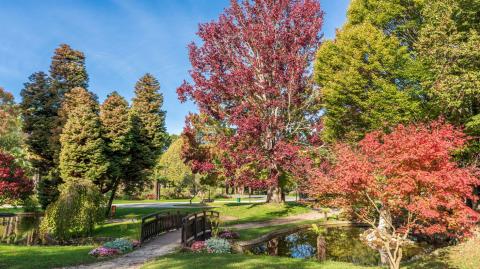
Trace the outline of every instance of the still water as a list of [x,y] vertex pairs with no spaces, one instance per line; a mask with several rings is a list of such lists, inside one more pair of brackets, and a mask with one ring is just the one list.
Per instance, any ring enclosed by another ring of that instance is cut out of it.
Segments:
[[39,234],[39,227],[41,220],[41,215],[35,214],[16,214],[18,215],[6,216],[0,216],[0,243],[11,244],[30,245],[39,244],[41,240],[40,241]]
[[[317,259],[319,255],[325,258],[325,260],[339,261],[363,265],[378,265],[380,262],[380,256],[378,252],[370,248],[359,239],[361,234],[366,228],[350,227],[330,227],[324,229],[320,236],[320,241],[318,235],[308,229],[297,232],[282,235],[254,246],[249,250],[252,254],[275,256],[279,256],[306,259]],[[426,244],[417,243],[404,251],[404,262],[419,254],[431,251],[432,247]]]

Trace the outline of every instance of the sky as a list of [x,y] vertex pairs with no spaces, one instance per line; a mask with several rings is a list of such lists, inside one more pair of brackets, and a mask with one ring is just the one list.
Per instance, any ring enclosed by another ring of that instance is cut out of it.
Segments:
[[[183,128],[185,116],[191,111],[196,111],[195,105],[191,102],[179,103],[175,89],[185,80],[189,80],[188,71],[191,67],[188,59],[187,46],[191,41],[200,42],[196,35],[199,23],[215,20],[229,4],[229,0],[87,0],[80,1],[72,0],[57,1],[53,0],[16,0],[14,1],[0,1],[0,86],[14,94],[18,103],[20,99],[20,92],[29,75],[38,71],[48,72],[51,57],[55,48],[60,44],[65,43],[85,53],[87,71],[89,75],[89,89],[97,95],[101,103],[111,91],[116,90],[128,100],[131,100],[135,83],[142,75],[148,72],[152,74],[159,80],[164,98],[164,105],[163,109],[167,111],[166,124],[168,132],[179,134]],[[344,23],[349,0],[321,0],[321,6],[325,13],[323,30],[324,37],[330,39],[334,37],[336,29]]]

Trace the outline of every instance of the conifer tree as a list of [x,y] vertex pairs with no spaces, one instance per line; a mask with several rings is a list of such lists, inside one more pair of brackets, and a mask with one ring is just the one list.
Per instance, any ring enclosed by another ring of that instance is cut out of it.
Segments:
[[88,86],[88,77],[85,66],[85,55],[81,52],[73,49],[69,45],[63,44],[56,48],[52,57],[50,68],[50,99],[44,105],[51,109],[53,116],[47,118],[51,122],[48,146],[42,154],[48,156],[51,163],[49,169],[44,170],[46,175],[41,177],[39,185],[39,197],[42,204],[45,208],[50,203],[56,199],[58,195],[58,185],[62,183],[59,170],[59,157],[61,148],[60,141],[60,136],[66,121],[66,115],[62,113],[61,109],[65,94],[75,87],[81,87],[86,89]]
[[150,142],[150,147],[156,157],[160,155],[165,150],[165,146],[168,139],[168,134],[166,133],[165,122],[165,111],[162,110],[163,102],[163,95],[159,92],[160,88],[158,80],[150,74],[147,73],[139,79],[135,86],[135,97],[133,98],[132,109],[138,116],[143,126],[143,134]]
[[71,90],[65,97],[66,99],[61,109],[66,113],[67,120],[60,139],[61,144],[60,161],[59,169],[62,179],[67,182],[85,180],[93,182],[101,189],[107,188],[105,178],[109,164],[108,160],[105,153],[105,143],[102,137],[102,131],[100,119],[98,113],[98,104],[93,95],[83,88],[78,87]]
[[149,177],[157,159],[164,150],[168,140],[168,136],[165,126],[165,111],[162,110],[163,101],[163,97],[159,90],[160,88],[158,80],[150,74],[146,74],[135,84],[135,96],[133,99],[131,111],[131,119],[133,123],[133,127],[132,131],[133,137],[133,142],[131,152],[131,163],[129,169],[129,181],[126,185],[126,191],[131,193],[140,190],[149,185]]
[[62,111],[64,98],[67,93],[76,87],[87,89],[88,85],[88,77],[85,66],[85,55],[81,52],[73,49],[68,45],[62,44],[55,50],[50,67],[51,87],[52,90],[56,96],[57,115],[55,126],[52,130],[51,146],[55,160],[58,164],[58,160],[60,151],[60,135],[67,119],[67,112]]
[[44,72],[38,72],[31,75],[28,82],[24,84],[24,88],[21,92],[22,100],[20,106],[22,110],[23,126],[23,131],[27,134],[26,143],[30,152],[33,156],[33,165],[43,176],[53,165],[53,153],[49,145],[51,130],[54,126],[57,111],[55,102],[56,96],[50,88],[50,79]]
[[114,92],[109,95],[100,108],[100,118],[103,129],[103,136],[105,141],[107,158],[109,159],[110,164],[108,172],[108,179],[104,191],[110,191],[111,193],[107,210],[109,211],[117,190],[120,183],[128,180],[127,175],[127,168],[131,160],[130,157],[130,151],[132,143],[132,127],[131,118],[129,114],[129,106],[127,101],[116,92]]

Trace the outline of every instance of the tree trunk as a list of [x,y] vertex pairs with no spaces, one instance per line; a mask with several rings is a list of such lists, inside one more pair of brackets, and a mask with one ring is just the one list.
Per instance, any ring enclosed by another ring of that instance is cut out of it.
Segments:
[[156,200],[160,200],[160,190],[159,192],[160,185],[159,180],[156,180],[154,184],[155,198]]
[[[377,229],[382,232],[387,232],[388,230],[388,220],[385,218],[388,218],[388,213],[383,210],[380,213],[378,226]],[[389,257],[387,251],[390,251],[385,249],[380,249],[379,252],[380,256],[381,264],[384,265],[390,264]]]
[[270,186],[267,191],[267,203],[282,203],[285,201],[285,197],[283,194],[282,188],[279,186]]
[[317,237],[317,260],[320,261],[325,261],[326,259],[326,242],[323,236],[319,235]]
[[119,184],[119,180],[117,179],[111,191],[111,194],[108,203],[106,211],[106,217],[108,218],[110,213],[112,204],[115,197],[116,191]]

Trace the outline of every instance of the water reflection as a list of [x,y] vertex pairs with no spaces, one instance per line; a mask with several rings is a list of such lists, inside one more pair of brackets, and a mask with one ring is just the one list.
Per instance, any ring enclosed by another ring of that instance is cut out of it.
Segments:
[[[274,256],[280,256],[306,259],[327,260],[339,261],[364,265],[378,265],[380,261],[380,256],[378,252],[370,248],[360,241],[359,236],[364,230],[364,228],[350,227],[334,227],[330,228],[326,228],[324,232],[317,236],[313,231],[306,230],[281,236],[255,246],[249,250],[253,253]],[[405,250],[404,256],[406,260],[422,252],[424,247],[417,245]]]
[[19,214],[15,215],[4,215],[0,216],[0,243],[13,244],[32,245],[40,243],[39,231],[39,227],[41,219],[41,216],[36,214]]

